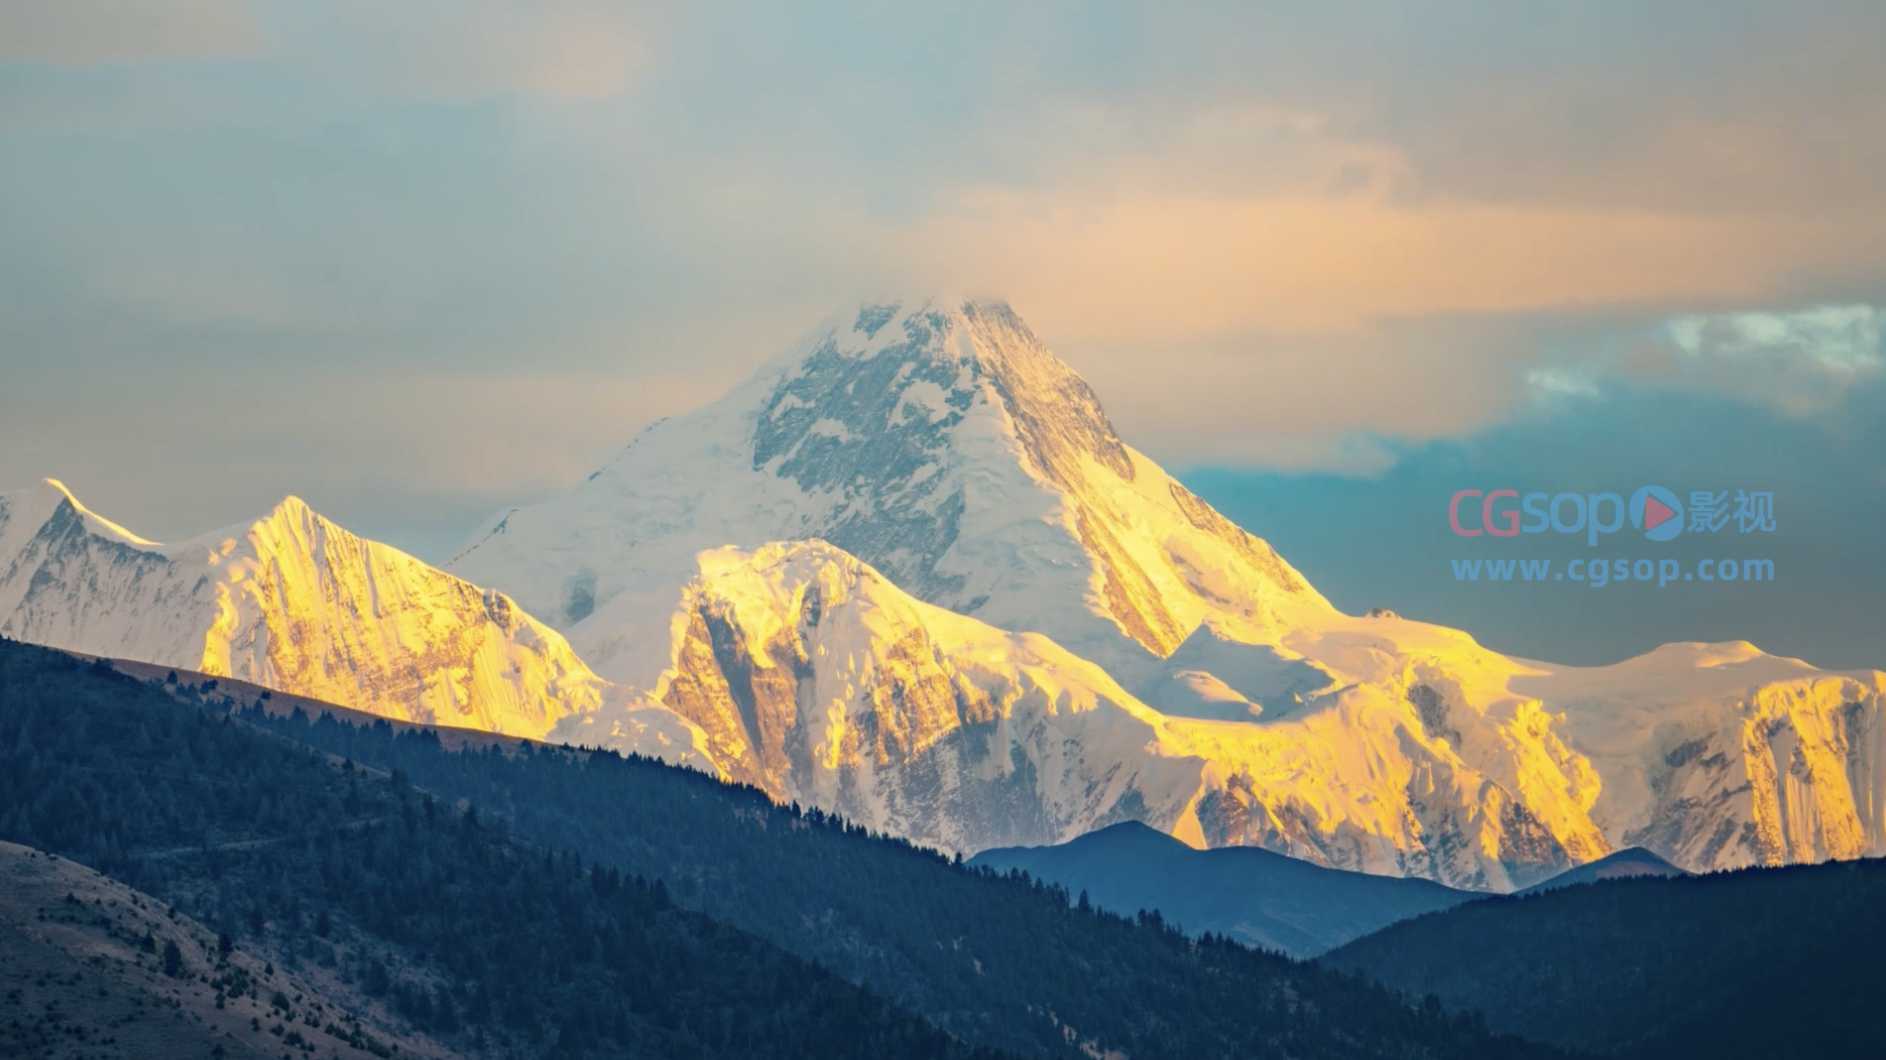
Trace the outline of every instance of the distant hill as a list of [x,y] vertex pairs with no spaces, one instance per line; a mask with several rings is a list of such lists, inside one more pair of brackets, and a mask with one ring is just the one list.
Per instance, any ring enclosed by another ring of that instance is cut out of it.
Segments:
[[1534,1044],[1487,1036],[1475,1020],[1409,1006],[1377,986],[1221,941],[1190,941],[1153,916],[1130,919],[1071,909],[1065,891],[1019,877],[1000,877],[698,773],[645,760],[517,742],[448,746],[430,728],[351,724],[341,712],[273,714],[194,681],[144,684],[99,664],[0,639],[0,837],[75,857],[176,907],[246,952],[274,952],[277,967],[323,968],[386,1009],[395,1025],[469,1055],[539,1056],[1085,1056],[1506,1057],[1546,1055]]
[[1534,894],[1565,887],[1607,880],[1643,876],[1676,876],[1687,875],[1683,870],[1645,848],[1631,847],[1613,853],[1595,861],[1584,864],[1520,891],[1519,894]]
[[1404,922],[1340,948],[1318,961],[1327,967],[1364,974],[1411,996],[1434,995],[1451,1011],[1481,1013],[1491,1027],[1588,1052],[1624,1057],[1810,1058],[1886,1056],[1886,1024],[1878,1019],[1881,955],[1886,952],[1886,858],[1808,866],[1746,870],[1699,876],[1642,875],[1469,904]]
[[1331,869],[1256,848],[1195,849],[1138,822],[1125,822],[1052,846],[1004,848],[982,852],[970,864],[1002,871],[1018,869],[1086,896],[1097,907],[1129,915],[1152,909],[1190,933],[1219,933],[1244,943],[1300,957],[1312,956],[1403,919],[1447,908],[1483,896],[1414,878],[1384,877]]

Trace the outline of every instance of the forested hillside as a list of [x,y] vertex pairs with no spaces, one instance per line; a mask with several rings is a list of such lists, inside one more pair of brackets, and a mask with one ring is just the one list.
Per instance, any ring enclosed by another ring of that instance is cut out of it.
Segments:
[[[265,947],[295,964],[333,972],[429,1035],[471,1054],[577,1057],[958,1056],[970,1052],[922,1021],[745,933],[675,907],[661,886],[563,852],[526,847],[474,810],[446,806],[397,777],[376,777],[227,716],[177,703],[149,686],[51,651],[0,643],[0,837],[78,859],[168,902],[217,930],[224,949]],[[236,992],[269,992],[246,976]]]
[[1399,923],[1330,953],[1321,963],[1368,975],[1414,996],[1433,994],[1454,1011],[1481,1011],[1493,1027],[1591,1051],[1631,1057],[1810,1058],[1886,1056],[1886,1026],[1878,1018],[1881,954],[1886,952],[1886,859],[1742,871],[1701,876],[1635,877],[1567,887],[1532,896],[1483,900]]
[[[176,902],[233,935],[281,934],[305,960],[325,960],[387,992],[413,1020],[462,1039],[504,1035],[577,1054],[640,1042],[662,1055],[763,1054],[762,1039],[785,1054],[945,1055],[956,1047],[878,1001],[719,923],[756,933],[928,1018],[959,1040],[1025,1055],[1078,1055],[1086,1045],[1138,1057],[1254,1055],[1385,1057],[1539,1055],[1530,1044],[1486,1038],[1473,1021],[1408,1007],[1374,986],[1216,939],[1188,940],[1151,917],[1137,921],[1071,908],[1063,891],[964,868],[935,855],[654,762],[543,748],[450,752],[431,731],[223,710],[214,688],[178,700],[158,689],[51,652],[0,644],[0,837],[60,850]],[[374,961],[384,945],[416,955],[410,971]]]
[[1295,1056],[1449,1054],[1469,1040],[1484,1056],[1529,1049],[1519,1043],[1479,1041],[1473,1018],[1453,1022],[1390,1000],[1369,986],[1211,935],[1190,941],[1155,913],[1128,918],[1072,908],[1066,889],[972,868],[810,810],[776,806],[763,794],[648,759],[532,746],[449,752],[432,731],[250,710],[242,715],[290,738],[408,775],[415,784],[510,819],[521,832],[585,851],[596,858],[665,882],[679,903],[734,923],[873,988],[964,1038],[1027,1054],[1056,1049],[1070,1037],[1137,1056],[1249,1055],[1277,1049]]

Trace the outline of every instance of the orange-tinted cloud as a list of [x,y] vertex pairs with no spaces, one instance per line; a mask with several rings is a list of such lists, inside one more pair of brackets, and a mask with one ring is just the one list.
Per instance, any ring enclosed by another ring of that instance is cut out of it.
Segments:
[[1089,196],[1064,190],[1023,193],[992,190],[966,193],[950,211],[927,220],[912,242],[914,253],[933,255],[938,273],[967,273],[1053,315],[1071,337],[1172,337],[1175,327],[1191,335],[1246,331],[1319,332],[1350,330],[1384,317],[1686,303],[1758,302],[1776,296],[1793,276],[1810,269],[1837,269],[1867,262],[1886,237],[1886,217],[1720,215],[1451,203],[1412,207],[1351,197],[1202,198]]

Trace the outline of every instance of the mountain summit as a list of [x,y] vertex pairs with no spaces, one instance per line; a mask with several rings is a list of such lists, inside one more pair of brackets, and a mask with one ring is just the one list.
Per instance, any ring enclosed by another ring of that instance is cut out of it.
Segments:
[[1250,641],[1274,635],[1304,615],[1330,613],[1329,604],[1266,544],[1230,523],[1119,438],[1091,388],[1040,341],[1008,304],[992,301],[924,299],[861,307],[845,314],[710,407],[658,423],[571,494],[494,519],[451,566],[472,580],[508,586],[528,608],[557,622],[602,673],[629,679],[636,669],[619,661],[621,616],[609,606],[626,592],[645,610],[650,592],[669,598],[698,550],[729,544],[752,547],[777,539],[822,538],[859,557],[920,599],[1007,628],[1041,631],[1107,666],[1147,672],[1203,624]]
[[[1692,869],[1886,851],[1886,728],[1879,719],[1886,674],[1828,674],[1739,645],[1675,645],[1613,667],[1578,669],[1506,658],[1459,631],[1384,615],[1344,616],[1263,541],[1233,524],[1118,437],[1094,392],[1004,302],[931,298],[853,307],[707,408],[659,422],[573,492],[493,519],[453,565],[464,576],[502,588],[558,625],[597,672],[636,691],[640,722],[670,710],[695,726],[723,772],[922,840],[957,849],[1062,841],[1109,821],[1138,818],[1200,846],[1258,845],[1340,868],[1432,877],[1459,886],[1510,890],[1640,842]],[[835,557],[770,544],[818,540],[863,562],[846,599],[873,601],[857,619],[833,620]],[[652,751],[604,714],[567,720],[558,735]],[[1039,650],[1025,662],[997,631],[1045,635],[1070,677],[1046,681]]]

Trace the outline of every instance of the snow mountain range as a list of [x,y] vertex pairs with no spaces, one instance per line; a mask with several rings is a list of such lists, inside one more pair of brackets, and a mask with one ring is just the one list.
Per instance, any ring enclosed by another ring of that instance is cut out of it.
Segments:
[[74,649],[220,673],[397,717],[654,753],[949,850],[1056,843],[1118,821],[1140,820],[1198,847],[1256,845],[1329,866],[1508,891],[1636,845],[1692,870],[1886,854],[1886,672],[1827,672],[1741,644],[1674,644],[1609,667],[1571,667],[1501,656],[1463,632],[1386,615],[1342,614],[1266,543],[1233,524],[1117,436],[1092,390],[1003,303],[933,297],[847,310],[711,406],[658,423],[568,494],[494,518],[443,571],[339,529],[292,499],[253,524],[160,547],[91,514],[55,484],[0,497],[0,634]]
[[497,730],[524,736],[545,736],[562,716],[600,709],[608,686],[588,669],[560,634],[529,616],[501,593],[480,589],[393,548],[358,538],[290,496],[259,519],[167,546],[146,540],[87,510],[61,483],[49,479],[37,487],[0,495],[0,633],[17,640],[233,677],[401,720]]

